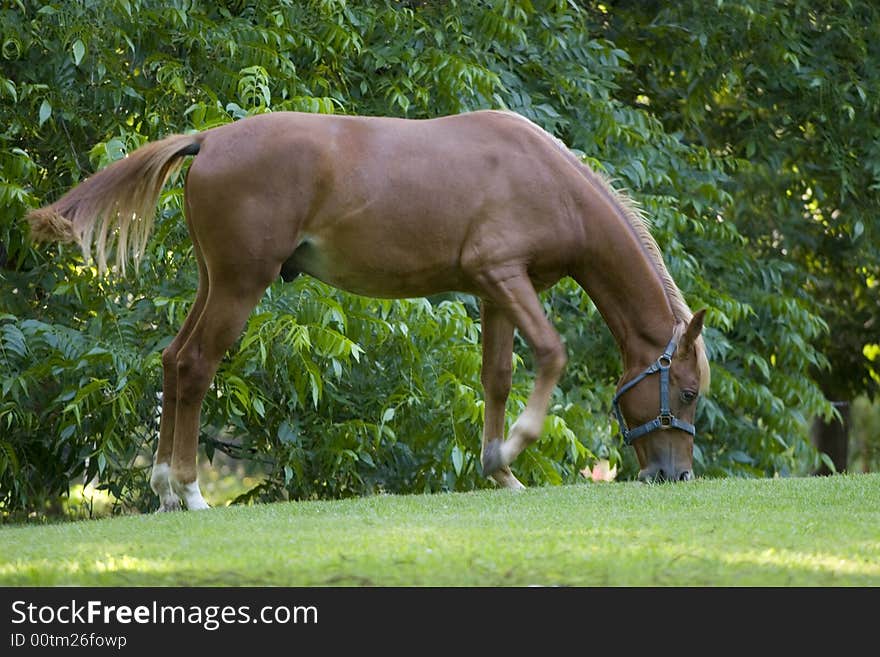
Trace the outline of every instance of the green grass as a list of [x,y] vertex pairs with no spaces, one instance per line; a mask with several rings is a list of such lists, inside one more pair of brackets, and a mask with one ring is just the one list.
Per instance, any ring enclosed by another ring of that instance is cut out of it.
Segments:
[[478,586],[568,585],[592,586],[880,586],[880,474],[820,478],[700,480],[686,484],[652,486],[634,483],[596,484],[531,489],[519,494],[499,490],[425,496],[383,496],[331,502],[304,502],[214,509],[206,512],[135,516],[41,526],[6,526],[0,529],[0,586],[236,586]]

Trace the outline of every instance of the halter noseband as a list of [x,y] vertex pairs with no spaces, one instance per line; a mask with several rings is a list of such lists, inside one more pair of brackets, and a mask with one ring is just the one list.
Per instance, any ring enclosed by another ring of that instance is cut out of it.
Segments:
[[[673,428],[682,430],[695,437],[696,431],[694,425],[677,418],[671,413],[669,402],[669,370],[672,362],[672,358],[677,348],[677,339],[673,336],[663,353],[657,360],[636,377],[621,387],[614,396],[612,402],[612,407],[617,418],[624,441],[627,445],[631,445],[635,440],[653,431]],[[647,377],[658,372],[660,376],[660,412],[656,418],[632,429],[628,429],[619,405],[619,399],[627,391]]]

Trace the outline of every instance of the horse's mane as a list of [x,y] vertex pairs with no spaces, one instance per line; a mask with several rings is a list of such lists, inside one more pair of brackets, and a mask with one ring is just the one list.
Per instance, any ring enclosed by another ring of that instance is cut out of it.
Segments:
[[675,318],[677,322],[689,322],[693,315],[680,290],[669,273],[658,244],[650,231],[650,223],[643,209],[629,194],[614,187],[612,180],[602,173],[596,171],[584,165],[592,182],[596,183],[614,202],[618,209],[620,214],[630,225],[655,268],[664,288]]
[[[649,221],[640,205],[628,194],[615,188],[611,180],[603,174],[583,165],[590,178],[605,191],[619,209],[619,213],[629,224],[639,239],[644,250],[653,264],[665,291],[675,319],[678,325],[687,324],[693,318],[693,313],[686,302],[682,293],[668,271],[658,244],[650,231]],[[695,342],[700,380],[701,393],[708,391],[710,380],[710,368],[703,338],[701,334]]]
[[[629,225],[639,240],[644,251],[653,265],[664,289],[677,324],[688,324],[694,314],[686,302],[682,293],[670,274],[663,259],[661,251],[650,230],[649,220],[640,206],[633,198],[623,191],[616,189],[610,178],[586,165],[558,138],[542,128],[532,121],[514,112],[505,112],[521,119],[554,141],[557,146],[569,157],[573,159],[591,183],[613,203],[619,214]],[[702,334],[695,342],[702,392],[708,391],[710,379],[710,368]]]

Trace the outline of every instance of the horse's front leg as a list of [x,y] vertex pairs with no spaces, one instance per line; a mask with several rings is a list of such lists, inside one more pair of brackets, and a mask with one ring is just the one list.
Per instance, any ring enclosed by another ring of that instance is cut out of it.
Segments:
[[[483,300],[481,307],[482,345],[482,362],[481,379],[484,391],[484,423],[482,440],[481,461],[484,465],[491,460],[492,449],[503,442],[505,431],[505,407],[511,388],[512,372],[513,339],[514,327],[503,311],[489,301]],[[503,465],[491,472],[492,479],[500,486],[512,489],[524,489],[523,485],[511,472],[509,465]]]
[[483,288],[496,306],[502,309],[512,323],[526,339],[533,351],[537,370],[534,386],[526,407],[512,427],[507,440],[493,439],[484,447],[482,461],[484,471],[488,474],[501,470],[512,463],[522,451],[540,437],[552,392],[564,368],[566,361],[566,353],[560,337],[546,317],[537,294],[525,271],[502,270],[492,272],[485,272],[482,277]]

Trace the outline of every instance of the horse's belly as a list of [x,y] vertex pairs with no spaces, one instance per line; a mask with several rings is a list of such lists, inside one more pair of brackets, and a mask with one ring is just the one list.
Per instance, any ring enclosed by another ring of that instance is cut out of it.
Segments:
[[425,296],[452,290],[469,291],[457,263],[450,258],[445,259],[434,254],[429,255],[419,249],[409,250],[406,257],[384,250],[382,244],[367,246],[357,249],[324,246],[317,238],[305,237],[286,264],[285,269],[302,272],[340,289],[366,296],[386,298],[405,298]]

